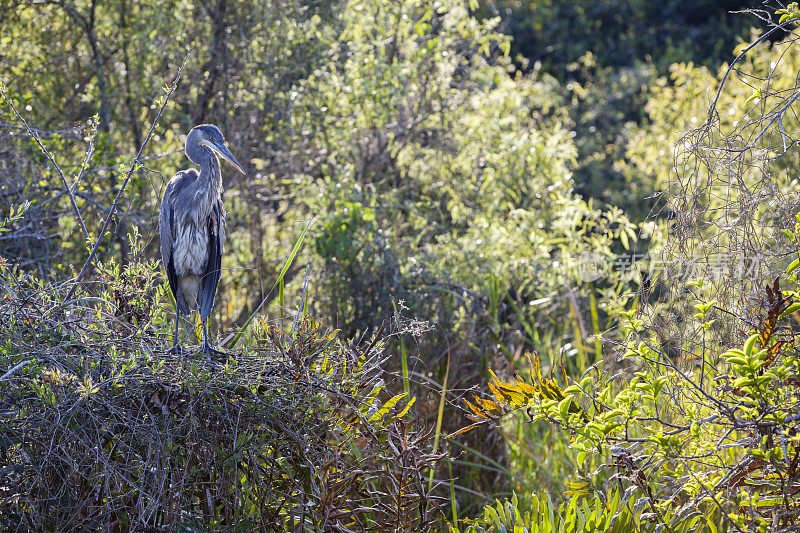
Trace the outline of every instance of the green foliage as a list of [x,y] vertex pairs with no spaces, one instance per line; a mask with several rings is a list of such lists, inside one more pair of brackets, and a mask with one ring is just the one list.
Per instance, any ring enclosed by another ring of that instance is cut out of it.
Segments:
[[[630,159],[626,152],[629,138],[646,130],[649,123],[645,110],[649,91],[673,64],[690,62],[714,68],[730,58],[729,53],[751,25],[760,25],[754,16],[733,12],[739,9],[763,7],[759,1],[729,1],[709,0],[690,2],[672,0],[659,2],[610,0],[565,2],[553,1],[520,2],[503,0],[483,0],[477,13],[484,17],[501,16],[500,30],[512,36],[511,54],[521,71],[551,74],[563,82],[560,92],[564,100],[555,109],[573,137],[579,156],[572,168],[578,193],[621,208],[634,221],[639,222],[662,206],[649,197],[658,190],[649,173],[630,169]],[[664,142],[658,142],[658,151],[671,148]],[[662,123],[669,128],[677,123]]]
[[[379,0],[254,2],[134,1],[11,2],[0,7],[0,84],[41,138],[43,153],[5,102],[0,103],[0,397],[1,492],[4,510],[31,521],[83,520],[81,527],[167,525],[195,528],[417,530],[438,525],[442,508],[461,531],[755,530],[795,509],[788,493],[796,485],[794,316],[798,289],[760,291],[762,323],[745,305],[764,275],[748,275],[731,291],[707,275],[684,287],[669,276],[615,268],[621,255],[682,251],[688,258],[737,249],[770,253],[769,274],[787,268],[787,282],[795,284],[797,161],[792,157],[797,119],[791,111],[800,63],[797,44],[778,33],[740,58],[724,85],[725,61],[751,19],[727,13],[746,2],[551,2]],[[229,236],[213,329],[243,353],[216,372],[197,361],[159,356],[170,332],[166,287],[158,272],[154,216],[166,179],[187,164],[181,152],[184,132],[200,121],[218,123],[248,175],[224,176]],[[56,165],[63,171],[92,241],[129,170],[133,171],[97,263],[67,303],[64,283],[86,259],[86,241]],[[191,50],[184,75],[141,162],[129,166],[187,49]],[[183,472],[172,495],[157,492],[153,472]],[[798,16],[794,2],[775,13],[789,27]],[[27,415],[47,430],[39,437],[24,426]],[[609,267],[586,277],[587,261]],[[654,207],[666,217],[644,221]],[[309,316],[341,329],[329,332]],[[489,393],[463,403],[477,388]],[[154,449],[164,458],[152,471]]]
[[[788,327],[799,308],[795,264],[789,268],[788,279],[795,285],[791,291],[781,291],[777,280],[760,295],[761,315],[740,348],[725,351],[708,341],[686,360],[674,360],[661,350],[657,336],[647,337],[633,311],[622,316],[628,336],[625,357],[638,368],[626,382],[597,369],[578,379],[564,376],[564,384],[542,374],[538,360],[533,363],[531,377],[507,383],[497,378],[489,385],[494,397],[467,403],[477,424],[496,421],[522,408],[532,420],[544,419],[569,431],[578,466],[578,483],[567,483],[574,498],[588,498],[588,506],[601,494],[612,464],[619,473],[615,476],[624,492],[623,505],[645,502],[652,511],[640,519],[653,526],[660,523],[679,531],[689,531],[699,523],[734,526],[749,530],[792,521],[784,511],[795,507],[791,494],[797,481],[796,411],[798,407],[796,336]],[[698,301],[695,323],[711,327],[717,316],[718,303]]]
[[31,205],[30,201],[24,201],[20,206],[11,205],[8,215],[1,219],[0,220],[0,233],[3,233],[11,231],[11,225],[22,218]]
[[[297,240],[289,255],[284,263],[283,267],[270,292],[274,291],[275,287],[279,285],[280,293],[280,303],[282,308],[284,301],[283,293],[285,276],[294,261],[297,254],[300,249],[304,239],[312,220],[307,223]],[[232,339],[228,346],[231,348],[235,348],[237,344],[242,337],[248,330],[252,322],[256,317],[264,304],[264,299],[250,315],[238,333]],[[302,317],[307,315],[305,305],[302,311]]]
[[[651,87],[646,110],[651,125],[636,132],[627,145],[629,163],[624,171],[630,181],[636,181],[640,175],[651,175],[653,191],[668,189],[675,193],[685,186],[705,193],[710,203],[709,215],[722,204],[717,198],[726,184],[721,181],[715,182],[709,176],[722,172],[721,164],[694,165],[703,158],[695,157],[686,150],[685,141],[691,141],[687,134],[698,130],[708,122],[710,105],[715,102],[714,120],[718,121],[708,142],[718,142],[729,132],[745,142],[753,138],[765,125],[759,118],[764,111],[777,104],[794,84],[794,75],[800,66],[800,55],[795,41],[790,39],[772,45],[766,43],[751,50],[736,63],[736,67],[754,79],[763,78],[764,82],[750,83],[731,77],[719,88],[729,65],[725,64],[715,70],[689,63],[675,63],[670,68],[668,77],[661,78]],[[764,165],[758,162],[759,154],[743,154],[746,159],[742,164],[749,167],[742,176],[749,188],[756,185]],[[794,183],[782,172],[774,172],[775,185],[786,191],[793,189]],[[769,131],[765,145],[779,147],[783,144],[778,131]],[[776,170],[794,170],[794,164],[786,157],[776,161]],[[796,118],[785,116],[784,123],[788,132],[796,128]],[[740,53],[749,43],[741,39],[734,53]],[[692,170],[691,183],[687,183],[688,170]],[[751,34],[753,40],[759,35]],[[781,152],[775,151],[773,158]],[[717,90],[721,91],[717,100]]]
[[[508,59],[487,57],[486,52],[501,48],[505,38],[493,30],[496,21],[477,22],[458,3],[432,8],[423,2],[348,3],[340,14],[341,32],[329,50],[329,61],[302,83],[293,115],[294,129],[302,134],[303,152],[316,166],[294,186],[307,191],[308,210],[326,220],[317,237],[317,253],[325,260],[327,294],[317,292],[314,299],[336,316],[348,317],[353,330],[371,327],[394,312],[391,297],[404,300],[416,315],[451,328],[472,328],[476,318],[471,311],[444,324],[440,307],[454,294],[459,299],[472,292],[491,302],[496,293],[501,301],[511,294],[523,319],[535,321],[527,303],[564,292],[566,279],[575,279],[580,254],[587,250],[609,258],[613,248],[625,249],[635,240],[636,228],[620,210],[598,208],[575,197],[569,167],[576,154],[568,133],[556,120],[544,120],[557,102],[557,86],[551,77],[508,76]],[[613,292],[619,292],[626,280],[613,279]],[[399,43],[376,49],[374,42]],[[556,313],[569,313],[566,305]],[[502,331],[514,328],[498,324]]]
[[468,526],[462,529],[451,527],[451,531],[467,533],[492,533],[506,531],[526,533],[592,533],[598,531],[613,533],[621,533],[641,529],[641,509],[635,513],[622,503],[619,493],[615,492],[608,500],[597,498],[593,505],[581,500],[576,496],[558,506],[554,505],[547,494],[533,495],[528,505],[528,510],[520,511],[520,504],[516,494],[509,500],[498,502],[493,506],[486,506],[482,517],[475,520],[465,520]]
[[800,18],[800,12],[798,9],[798,2],[792,2],[784,8],[776,11],[775,14],[780,16],[779,20],[779,24],[783,24],[785,22],[795,20]]

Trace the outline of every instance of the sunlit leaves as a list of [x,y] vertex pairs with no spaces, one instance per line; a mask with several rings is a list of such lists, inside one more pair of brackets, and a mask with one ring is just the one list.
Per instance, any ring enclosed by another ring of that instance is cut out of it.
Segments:
[[788,21],[792,21],[800,18],[800,9],[797,2],[792,2],[784,8],[780,9],[775,12],[776,15],[780,15],[779,22],[781,24]]
[[492,395],[491,399],[474,396],[472,401],[464,401],[471,412],[468,417],[476,423],[449,436],[452,437],[484,423],[497,421],[508,413],[525,408],[530,415],[538,411],[541,415],[550,416],[558,415],[563,422],[567,424],[575,417],[589,422],[589,417],[576,401],[575,395],[562,389],[555,380],[542,375],[540,361],[536,356],[532,362],[536,377],[531,384],[518,377],[514,382],[505,382],[492,373],[492,380],[488,385]]

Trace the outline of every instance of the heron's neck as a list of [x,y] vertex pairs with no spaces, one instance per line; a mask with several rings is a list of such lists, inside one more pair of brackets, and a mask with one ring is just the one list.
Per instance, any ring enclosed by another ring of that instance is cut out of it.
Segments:
[[198,181],[204,189],[217,196],[221,195],[222,191],[222,179],[220,163],[218,158],[214,153],[209,153],[200,163],[200,172]]
[[193,183],[193,208],[190,215],[195,225],[199,226],[206,223],[206,217],[210,214],[218,200],[221,198],[222,190],[222,179],[220,165],[218,158],[214,154],[210,154],[199,161],[200,169],[199,178]]

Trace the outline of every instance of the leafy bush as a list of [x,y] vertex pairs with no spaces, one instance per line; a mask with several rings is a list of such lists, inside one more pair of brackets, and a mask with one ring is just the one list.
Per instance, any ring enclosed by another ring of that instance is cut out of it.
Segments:
[[[168,8],[139,0],[33,2],[12,0],[0,7],[0,83],[0,213],[12,213],[0,231],[0,298],[0,505],[12,528],[24,521],[32,529],[182,527],[186,529],[431,529],[442,525],[442,513],[468,531],[727,528],[758,529],[769,518],[790,528],[795,468],[792,332],[787,330],[797,293],[772,284],[796,254],[797,169],[794,153],[798,44],[777,31],[727,69],[715,69],[750,18],[732,22],[721,3],[653,3],[376,0],[171,2]],[[156,207],[168,175],[186,166],[181,137],[193,124],[218,123],[248,176],[225,176],[229,245],[213,328],[246,346],[221,368],[163,354],[169,331],[165,291],[157,272]],[[583,276],[587,260],[610,264],[651,247],[651,263],[658,259],[665,234],[667,260],[699,259],[700,280],[685,286],[676,275],[608,268],[599,279]],[[765,270],[736,277],[732,261],[722,280],[709,276],[712,253],[736,259],[742,250],[767,255]],[[70,281],[104,221],[112,222],[82,285]],[[155,98],[191,48],[176,93]],[[143,161],[129,162],[151,125],[156,127]],[[303,242],[312,242],[305,269],[293,263]],[[779,12],[786,29],[795,24],[796,4]],[[479,388],[493,395],[458,407]],[[747,307],[753,295],[766,301],[764,310]],[[41,146],[21,123],[37,124]],[[664,218],[642,222],[655,204]],[[270,323],[256,309],[281,315]],[[738,329],[757,331],[753,344]],[[476,426],[463,433],[467,412]],[[741,478],[724,479],[741,466]]]

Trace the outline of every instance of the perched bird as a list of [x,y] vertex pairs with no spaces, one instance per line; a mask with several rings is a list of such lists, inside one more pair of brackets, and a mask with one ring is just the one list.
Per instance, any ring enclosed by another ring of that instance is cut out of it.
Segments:
[[245,172],[225,145],[223,135],[215,125],[205,124],[194,127],[189,133],[185,143],[185,155],[201,169],[199,173],[193,168],[177,172],[166,186],[160,209],[160,232],[162,260],[177,307],[172,350],[177,354],[180,350],[178,343],[178,332],[181,315],[189,315],[193,309],[199,312],[203,328],[203,352],[207,355],[216,353],[208,339],[207,320],[212,308],[220,276],[225,232],[225,211],[222,199],[222,176],[218,155],[231,164],[240,172]]

